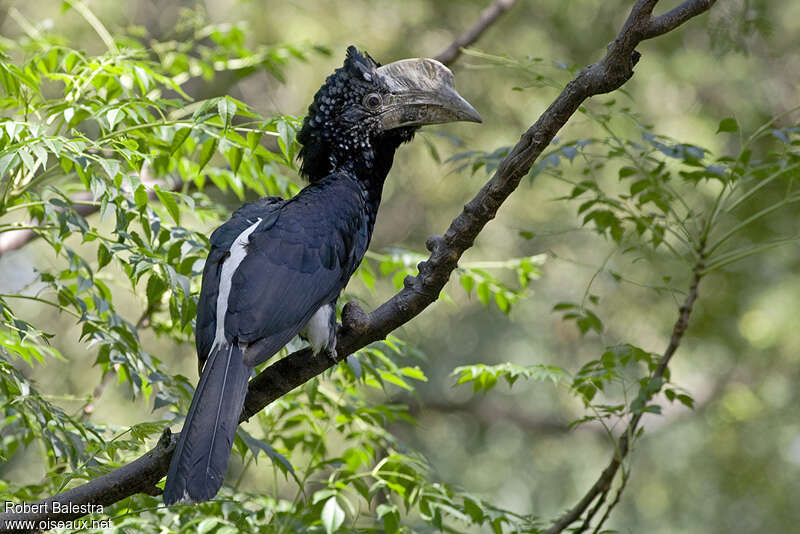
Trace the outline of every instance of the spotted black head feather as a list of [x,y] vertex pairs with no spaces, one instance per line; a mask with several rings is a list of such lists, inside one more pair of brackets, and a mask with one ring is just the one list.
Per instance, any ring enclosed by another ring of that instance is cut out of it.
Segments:
[[301,172],[313,183],[335,172],[348,172],[362,180],[382,182],[391,166],[395,151],[400,144],[411,139],[418,128],[427,124],[437,124],[462,120],[480,122],[478,112],[455,91],[453,73],[437,60],[422,58],[410,58],[381,66],[368,55],[350,46],[344,64],[332,74],[316,94],[297,138],[303,146],[299,155],[302,159]]
[[[359,52],[354,46],[350,46],[343,65],[327,78],[325,83],[317,92],[297,136],[297,141],[303,145],[298,157],[302,159],[301,173],[313,183],[335,171],[339,166],[346,166],[349,160],[354,160],[354,164],[372,167],[375,159],[374,144],[383,133],[376,118],[370,116],[369,110],[365,107],[364,100],[367,95],[387,93],[388,89],[382,84],[376,70],[381,65],[367,54]],[[401,136],[391,149],[413,137],[412,128],[406,128],[407,132],[394,132],[389,137]]]

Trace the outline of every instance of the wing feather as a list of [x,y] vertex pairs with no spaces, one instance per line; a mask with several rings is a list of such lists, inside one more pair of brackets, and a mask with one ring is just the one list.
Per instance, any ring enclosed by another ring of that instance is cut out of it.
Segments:
[[228,342],[247,343],[259,349],[244,353],[247,365],[255,365],[269,358],[297,334],[320,307],[335,301],[365,253],[369,239],[368,222],[364,212],[362,193],[354,179],[332,179],[326,184],[312,184],[292,199],[278,202],[261,200],[244,206],[235,213],[231,220],[215,231],[211,238],[212,248],[205,268],[197,319],[197,343],[201,366],[213,343],[216,326],[216,304],[221,266],[237,236],[259,218],[263,221],[250,235],[246,255],[233,274],[225,319],[225,336]]

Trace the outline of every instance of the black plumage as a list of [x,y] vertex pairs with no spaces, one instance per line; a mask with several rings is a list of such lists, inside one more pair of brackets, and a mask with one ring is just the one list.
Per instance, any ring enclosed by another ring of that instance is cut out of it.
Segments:
[[404,60],[383,67],[350,46],[344,66],[336,70],[317,93],[297,139],[303,146],[301,172],[311,183],[290,200],[270,197],[243,205],[210,236],[211,248],[204,270],[196,323],[196,343],[201,377],[168,472],[164,495],[165,503],[210,500],[221,487],[246,391],[250,368],[269,359],[304,328],[315,351],[335,354],[335,302],[361,261],[369,245],[385,179],[399,145],[410,140],[420,125],[457,120],[479,121],[477,114],[454,90],[450,71],[436,61],[424,59]]

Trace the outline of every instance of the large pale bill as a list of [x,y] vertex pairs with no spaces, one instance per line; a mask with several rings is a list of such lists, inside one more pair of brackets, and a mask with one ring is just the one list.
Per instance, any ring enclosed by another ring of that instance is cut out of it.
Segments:
[[379,67],[376,72],[383,82],[390,90],[391,94],[384,100],[381,113],[382,126],[386,130],[407,126],[418,126],[459,121],[482,122],[480,115],[469,103],[456,92],[453,74],[446,66],[436,60],[425,58],[412,58],[398,61]]

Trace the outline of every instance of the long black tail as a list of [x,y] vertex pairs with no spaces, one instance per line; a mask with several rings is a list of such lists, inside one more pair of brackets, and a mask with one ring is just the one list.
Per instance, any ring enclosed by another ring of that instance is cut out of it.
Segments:
[[215,349],[206,364],[196,390],[170,464],[164,491],[164,502],[168,505],[178,502],[196,502],[209,500],[215,496],[223,482],[246,393],[250,369],[243,361],[241,349],[235,344],[225,344]]

